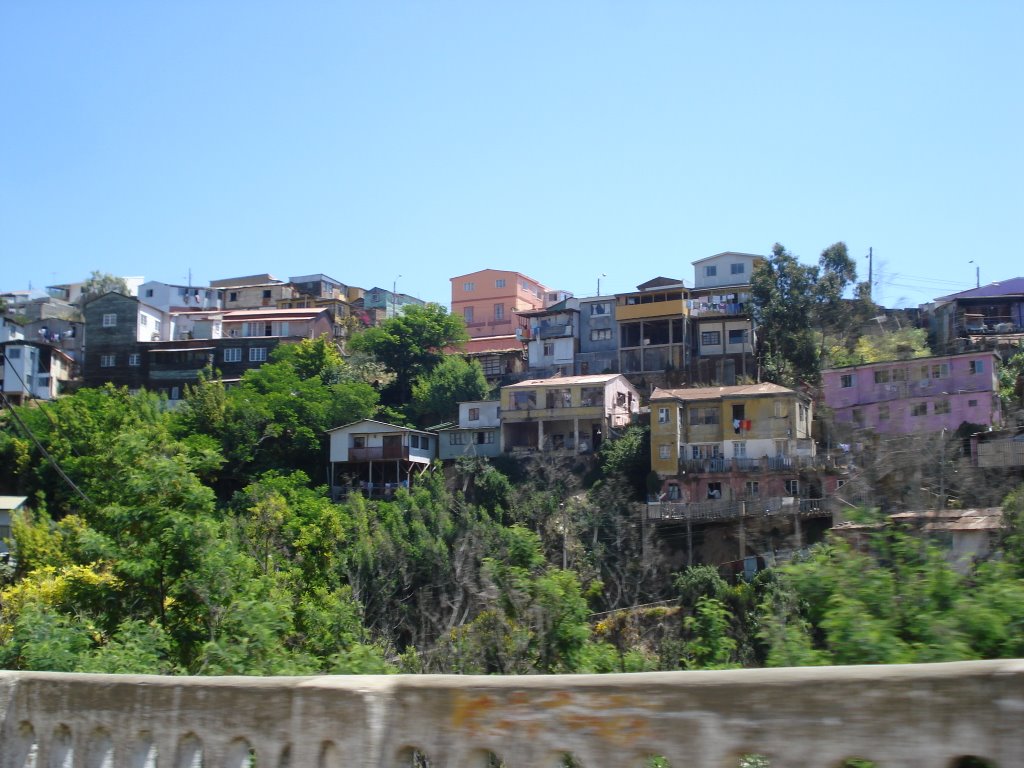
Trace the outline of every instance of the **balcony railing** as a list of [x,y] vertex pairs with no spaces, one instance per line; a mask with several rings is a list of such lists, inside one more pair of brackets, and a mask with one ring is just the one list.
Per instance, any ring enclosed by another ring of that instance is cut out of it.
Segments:
[[1018,727],[1024,706],[1024,660],[1005,660],[888,666],[822,667],[607,675],[483,676],[352,676],[219,678],[2,672],[3,758],[4,766],[115,766],[304,767],[429,765],[435,768],[478,765],[549,766],[571,763],[587,766],[645,765],[656,755],[672,766],[739,766],[744,755],[760,755],[759,765],[831,768],[856,757],[881,766],[956,766],[968,756],[1005,768],[1018,765],[1024,752],[1024,730]]
[[795,471],[802,469],[824,469],[836,466],[834,461],[829,456],[777,456],[753,458],[737,457],[730,458],[720,457],[701,459],[681,459],[679,463],[680,469],[689,473],[702,474],[777,472]]
[[803,517],[828,517],[833,513],[829,499],[811,499],[787,497],[751,498],[738,500],[712,499],[696,502],[662,501],[652,501],[647,504],[644,513],[648,520],[676,520],[696,522],[704,522],[733,520],[743,517],[766,517],[797,514]]
[[409,459],[409,450],[407,446],[402,446],[386,447],[376,446],[374,447],[350,447],[348,453],[349,461],[362,462],[387,459]]

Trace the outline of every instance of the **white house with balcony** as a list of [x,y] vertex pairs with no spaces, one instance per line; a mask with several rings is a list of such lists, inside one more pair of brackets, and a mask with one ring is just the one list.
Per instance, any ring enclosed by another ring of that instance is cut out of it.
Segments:
[[47,343],[21,340],[0,343],[2,362],[0,369],[0,387],[9,400],[20,405],[30,399],[43,400],[54,400],[70,377],[74,363],[71,357],[61,350]]
[[399,488],[407,488],[430,467],[431,462],[437,457],[438,433],[395,425],[371,419],[365,419],[328,430],[330,472],[332,496],[338,498],[358,490],[371,497],[388,498]]

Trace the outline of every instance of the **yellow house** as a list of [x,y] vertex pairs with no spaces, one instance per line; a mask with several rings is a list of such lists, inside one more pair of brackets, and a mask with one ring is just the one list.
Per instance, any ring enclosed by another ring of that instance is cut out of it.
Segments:
[[598,449],[603,440],[615,430],[624,428],[633,422],[639,410],[639,394],[622,374],[597,374],[528,380],[501,388],[501,451],[530,450],[559,451],[583,453]]
[[651,445],[651,468],[664,478],[684,473],[743,472],[791,468],[793,458],[814,456],[814,442],[811,438],[811,399],[804,394],[775,384],[750,384],[730,387],[702,387],[691,389],[655,389],[650,398]]

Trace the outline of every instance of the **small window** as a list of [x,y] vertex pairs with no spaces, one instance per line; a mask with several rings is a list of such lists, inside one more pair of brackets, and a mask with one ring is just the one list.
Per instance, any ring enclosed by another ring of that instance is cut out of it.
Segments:
[[473,307],[465,307],[463,310],[464,319],[465,323],[469,324],[474,322],[474,316]]
[[100,355],[100,366],[108,368],[110,367],[114,367],[116,363],[116,356],[111,354]]
[[475,282],[463,282],[463,290],[466,292],[473,292],[475,289]]
[[784,415],[784,404],[782,400],[777,400],[773,402],[774,418],[782,418]]
[[705,277],[715,277],[717,274],[717,266],[713,265],[705,266]]
[[736,441],[732,443],[733,451],[733,456],[737,458],[746,458],[746,441]]
[[468,419],[471,421],[475,421],[480,419],[480,408],[468,408]]
[[229,297],[228,301],[231,302],[237,302],[238,298],[238,296],[237,292],[229,292]]
[[948,399],[936,400],[933,407],[935,414],[949,414],[951,411],[951,405]]
[[911,415],[915,417],[927,415],[927,402],[921,402],[919,403],[914,403],[911,408]]
[[975,399],[970,399],[972,400],[968,400],[968,407],[972,408],[977,407],[978,403],[979,402]]
[[413,434],[409,436],[410,447],[415,448],[420,448],[420,439],[418,435]]
[[730,265],[731,269],[731,274],[734,275],[745,274],[745,263],[734,263]]
[[669,409],[666,407],[659,407],[658,412],[658,423],[664,424],[669,422]]
[[798,497],[800,493],[799,480],[786,480],[784,485],[786,493],[789,496]]
[[605,315],[610,314],[610,304],[606,302],[598,302],[590,305],[590,315]]
[[352,444],[354,448],[365,448],[366,444],[366,439],[365,435],[354,435],[352,439]]
[[728,343],[731,345],[747,343],[747,330],[743,329],[728,330]]
[[449,435],[449,441],[450,445],[458,445],[463,444],[463,439],[462,441],[463,434],[456,432],[450,432]]
[[170,400],[180,400],[180,389],[177,385],[170,388],[169,397]]
[[890,370],[886,369],[874,370],[874,382],[877,384],[885,384],[889,383],[891,376]]
[[223,361],[226,363],[240,362],[242,358],[242,352],[241,348],[224,348]]
[[746,490],[747,496],[751,498],[755,498],[759,496],[759,481],[746,481]]
[[544,342],[542,352],[543,356],[548,357],[554,355],[554,342]]
[[878,419],[881,421],[885,421],[890,419],[890,408],[889,404],[880,404],[878,408]]
[[607,328],[605,329],[591,329],[590,336],[590,341],[597,341],[612,340],[612,329]]
[[423,450],[430,450],[430,438],[425,436],[421,437],[421,443],[420,448]]
[[162,327],[162,324],[160,320],[155,320],[154,323],[154,332],[160,332]]
[[249,349],[249,362],[259,362],[266,361],[267,357],[267,349],[264,347],[253,347]]
[[117,323],[117,317],[116,313],[105,313],[102,317],[102,327],[115,327]]
[[969,362],[969,374],[979,374],[984,372],[984,360],[973,360]]
[[131,367],[137,367],[141,365],[141,354],[137,353],[131,353],[128,357],[128,365]]
[[149,298],[153,297],[154,293],[154,289],[146,289],[145,294],[145,298]]
[[721,344],[721,331],[706,331],[701,333],[701,346],[717,346]]
[[659,459],[669,459],[671,456],[671,445],[667,444],[660,444],[659,447]]
[[841,388],[852,388],[854,383],[854,374],[843,374],[840,378],[840,384]]
[[144,314],[140,315],[140,325],[145,328],[148,324],[148,316]]
[[262,298],[265,299],[270,299],[272,295],[272,293],[270,289],[266,289],[262,291]]
[[506,287],[506,283],[505,279],[500,278],[495,280],[495,287],[498,288],[504,288]]
[[864,418],[862,409],[854,408],[852,411],[852,419],[854,424],[859,427],[864,427]]
[[503,320],[505,316],[504,307],[504,303],[499,303],[494,305],[494,320]]
[[21,348],[11,347],[6,350],[6,354],[9,359],[19,359],[21,356]]

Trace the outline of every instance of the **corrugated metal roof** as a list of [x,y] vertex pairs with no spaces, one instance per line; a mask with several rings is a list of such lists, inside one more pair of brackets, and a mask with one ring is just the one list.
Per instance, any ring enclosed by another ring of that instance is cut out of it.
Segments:
[[757,384],[711,387],[668,389],[656,388],[650,397],[651,402],[657,399],[702,400],[729,397],[753,396],[768,394],[797,394],[794,390],[772,383],[761,383]]
[[947,301],[977,298],[991,298],[1003,296],[1017,296],[1024,295],[1024,277],[1017,277],[995,282],[972,289],[936,298],[935,301]]

